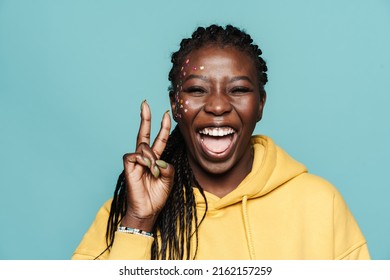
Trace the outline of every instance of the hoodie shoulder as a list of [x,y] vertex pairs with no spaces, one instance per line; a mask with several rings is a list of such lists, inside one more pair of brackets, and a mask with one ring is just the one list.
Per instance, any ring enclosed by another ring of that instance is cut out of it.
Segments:
[[104,259],[108,256],[107,246],[106,239],[106,231],[108,218],[110,213],[110,209],[112,201],[112,199],[108,199],[104,204],[99,210],[92,224],[88,230],[85,234],[82,240],[72,256],[72,259],[94,259],[99,256]]

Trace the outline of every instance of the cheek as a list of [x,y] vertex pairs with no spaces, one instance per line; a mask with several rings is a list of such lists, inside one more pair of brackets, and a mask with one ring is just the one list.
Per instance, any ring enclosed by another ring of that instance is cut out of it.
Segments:
[[240,117],[243,123],[252,125],[257,123],[259,115],[259,102],[260,102],[259,98],[249,98],[247,99],[243,99],[236,103],[235,104],[234,106]]
[[190,118],[197,114],[198,111],[202,109],[203,103],[198,100],[194,100],[190,98],[186,98],[185,96],[179,96],[177,103],[178,113],[181,117]]
[[182,113],[186,114],[188,112],[189,104],[190,104],[189,101],[190,100],[182,99],[180,101],[180,109],[182,112]]
[[181,98],[179,94],[178,93],[175,97],[175,111],[174,113],[177,120],[179,120],[183,118],[185,114],[189,113],[188,112],[188,107],[189,101]]

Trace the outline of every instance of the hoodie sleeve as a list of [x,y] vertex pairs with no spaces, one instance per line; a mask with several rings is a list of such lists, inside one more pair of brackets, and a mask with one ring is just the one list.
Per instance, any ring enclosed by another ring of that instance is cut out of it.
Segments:
[[106,230],[109,214],[111,202],[113,200],[109,200],[101,207],[97,214],[93,223],[84,236],[82,240],[72,256],[72,260],[83,260],[104,259],[118,259],[141,260],[151,260],[151,248],[154,238],[150,237],[133,234],[129,234],[120,232],[116,232],[114,242],[112,248],[108,251],[106,241]]
[[334,223],[334,253],[335,259],[344,260],[369,260],[370,257],[366,241],[357,223],[340,194],[336,191],[334,198],[334,211],[333,215]]

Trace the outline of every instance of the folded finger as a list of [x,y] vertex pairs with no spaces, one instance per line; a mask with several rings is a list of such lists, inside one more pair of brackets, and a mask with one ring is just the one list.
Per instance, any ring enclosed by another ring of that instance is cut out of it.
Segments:
[[123,157],[124,166],[127,171],[130,167],[130,170],[128,171],[132,171],[135,167],[137,164],[142,166],[145,167],[150,168],[151,166],[151,162],[148,157],[144,157],[142,154],[138,153],[128,153],[130,154],[125,154]]
[[142,155],[143,160],[150,164],[148,166],[151,173],[155,178],[158,178],[160,174],[160,170],[159,169],[157,165],[156,167],[156,160],[158,159],[156,156],[156,155],[152,149],[147,144],[143,143],[142,142],[138,148],[139,151]]

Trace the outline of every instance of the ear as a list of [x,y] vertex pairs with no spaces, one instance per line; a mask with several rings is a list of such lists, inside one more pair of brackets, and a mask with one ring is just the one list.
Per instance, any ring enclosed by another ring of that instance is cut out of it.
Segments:
[[266,100],[266,93],[265,90],[261,96],[260,95],[260,100],[258,109],[257,122],[259,122],[262,118],[263,111]]

